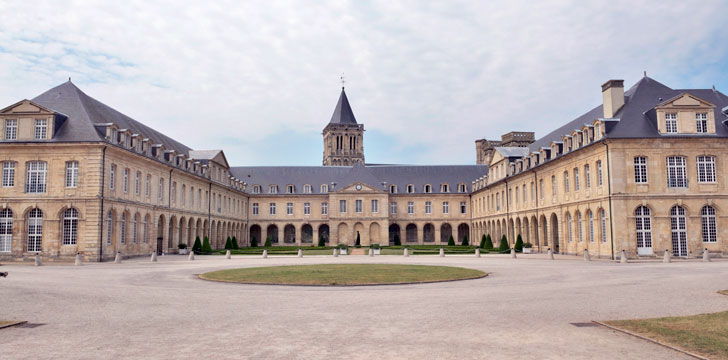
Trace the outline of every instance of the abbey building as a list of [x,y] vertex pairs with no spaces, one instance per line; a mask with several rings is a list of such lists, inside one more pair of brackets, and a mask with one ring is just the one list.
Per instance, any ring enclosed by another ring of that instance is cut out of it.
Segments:
[[0,110],[0,162],[3,166],[0,193],[0,259],[25,260],[39,253],[47,259],[69,259],[80,252],[87,261],[107,261],[120,252],[125,256],[147,255],[153,251],[175,253],[179,243],[191,244],[196,236],[208,236],[214,248],[221,248],[228,236],[234,236],[244,245],[269,239],[275,245],[314,245],[320,240],[332,244],[390,244],[398,237],[403,244],[444,244],[451,236],[460,244],[466,237],[476,244],[485,233],[497,240],[504,234],[510,245],[519,234],[539,252],[550,248],[563,253],[612,257],[623,250],[631,257],[660,255],[666,250],[678,257],[700,256],[705,249],[713,253],[728,253],[728,188],[718,172],[728,167],[728,157],[723,152],[728,142],[728,97],[715,89],[672,89],[646,76],[625,92],[622,82],[614,79],[602,85],[603,103],[539,139],[531,132],[510,132],[498,140],[476,140],[477,164],[445,166],[381,165],[365,163],[363,143],[364,125],[357,122],[343,87],[333,115],[323,131],[323,166],[292,166],[270,167],[230,166],[222,150],[194,150],[88,96],[69,81],[30,100],[23,100]]

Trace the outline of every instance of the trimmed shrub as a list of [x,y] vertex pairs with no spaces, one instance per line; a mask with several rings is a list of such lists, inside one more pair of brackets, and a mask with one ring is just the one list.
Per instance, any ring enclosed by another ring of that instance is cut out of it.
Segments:
[[207,236],[205,236],[203,241],[202,248],[202,252],[208,253],[212,252],[212,249],[209,240]]
[[378,244],[371,244],[370,248],[371,247],[373,249],[380,249],[380,245]]
[[240,248],[238,244],[237,240],[235,236],[233,236],[232,239],[232,247],[234,250],[238,250]]
[[522,252],[523,248],[523,241],[521,236],[520,233],[517,237],[516,243],[514,244],[514,248],[516,252]]
[[266,240],[264,244],[264,247],[271,247],[271,240],[269,236],[265,238],[267,239]]
[[232,250],[233,249],[231,237],[227,237],[224,249],[228,250]]
[[480,245],[479,243],[479,248],[484,249],[485,246],[486,236],[484,233],[481,238]]
[[250,243],[250,247],[257,247],[258,245],[257,238],[254,236],[253,236]]
[[500,240],[499,251],[506,251],[510,249],[505,233]]
[[463,238],[462,244],[460,245],[465,246],[469,246],[469,241],[467,236],[466,234]]
[[484,247],[484,249],[488,250],[492,250],[494,248],[493,245],[490,234],[489,233],[486,237],[486,241]]
[[398,234],[397,233],[394,237],[394,246],[401,246],[401,242],[400,238]]
[[357,231],[357,235],[355,245],[356,248],[360,248],[361,246],[360,234]]
[[448,246],[455,246],[455,244],[454,239],[452,235],[451,234],[448,240]]
[[323,235],[319,237],[318,246],[320,247],[324,247],[325,245],[325,240],[323,236]]
[[181,244],[178,244],[178,248],[181,249],[185,249],[187,248],[187,244],[183,243],[179,243]]
[[199,236],[196,236],[192,249],[192,250],[196,252],[200,252],[202,248],[202,245]]

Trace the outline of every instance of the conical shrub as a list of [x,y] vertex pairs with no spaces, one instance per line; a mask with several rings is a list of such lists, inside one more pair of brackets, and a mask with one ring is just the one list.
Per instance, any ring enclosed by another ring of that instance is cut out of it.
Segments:
[[250,247],[258,247],[258,242],[256,237],[254,236],[251,238]]
[[455,242],[453,237],[451,234],[448,240],[448,244],[446,245],[451,246],[455,246]]
[[235,236],[233,236],[232,239],[232,247],[234,250],[238,250],[239,248],[239,246],[237,240]]
[[265,238],[267,239],[266,240],[264,244],[264,247],[271,247],[271,240],[269,236]]
[[469,242],[468,237],[466,234],[463,238],[463,240],[461,245],[464,246],[469,246]]
[[207,236],[205,236],[203,241],[202,248],[202,252],[208,253],[212,252],[212,249],[209,240]]
[[484,233],[481,238],[480,245],[479,243],[479,248],[483,249],[485,248],[486,236]]
[[509,245],[506,237],[504,233],[500,241],[499,250],[503,252],[509,250]]
[[489,233],[486,237],[486,241],[484,247],[485,250],[490,250],[494,249],[490,234]]
[[516,252],[522,252],[523,248],[523,241],[521,236],[520,233],[517,237],[516,243],[514,244],[514,248]]
[[195,252],[199,253],[202,249],[202,245],[199,236],[196,236],[192,249]]
[[395,246],[399,246],[401,245],[401,241],[399,236],[397,233],[394,237],[394,244]]
[[323,235],[319,237],[318,246],[320,247],[324,247],[325,245],[325,240],[323,236]]
[[225,245],[225,247],[223,247],[227,250],[232,250],[233,248],[232,241],[230,237],[227,237]]

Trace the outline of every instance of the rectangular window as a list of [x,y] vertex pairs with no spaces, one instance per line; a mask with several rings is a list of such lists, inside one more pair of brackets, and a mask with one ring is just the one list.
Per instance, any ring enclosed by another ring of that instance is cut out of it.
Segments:
[[677,133],[678,131],[677,117],[677,113],[667,113],[665,114],[666,122],[666,133]]
[[16,140],[17,138],[17,120],[15,119],[9,119],[5,120],[5,139],[8,140]]
[[259,213],[259,204],[257,203],[253,203],[252,206],[252,215],[258,215]]
[[135,194],[138,195],[140,194],[140,184],[141,172],[137,171],[135,174]]
[[590,165],[588,164],[586,164],[584,168],[585,170],[585,184],[587,189],[589,189],[591,186],[590,173]]
[[181,204],[183,205],[185,204],[186,192],[186,184],[183,184],[182,186],[182,190],[180,194],[181,200]]
[[565,171],[563,175],[564,177],[564,187],[565,193],[568,193],[570,191],[569,182],[569,173]]
[[328,213],[328,204],[327,202],[323,202],[321,205],[321,214],[323,215],[327,215]]
[[362,200],[355,200],[355,209],[356,213],[362,213],[363,209],[362,202],[363,204]]
[[449,202],[443,202],[443,214],[449,214]]
[[287,203],[286,209],[287,215],[293,215],[293,203],[289,203],[291,202]]
[[431,203],[430,201],[426,201],[425,204],[425,213],[427,214],[431,214],[432,212],[432,208]]
[[274,203],[270,203],[269,206],[269,214],[271,215],[275,215],[276,213],[276,204]]
[[378,213],[378,200],[374,199],[370,201],[372,202],[371,203],[372,213]]
[[540,199],[544,200],[544,183],[543,179],[540,179],[539,181],[539,185]]
[[126,193],[128,192],[129,171],[129,169],[127,168],[125,168],[123,174],[123,192]]
[[552,175],[552,197],[555,198],[556,198],[557,194],[557,188],[555,175]]
[[78,183],[78,166],[79,166],[77,161],[67,161],[66,164],[66,187],[70,187],[73,188],[77,187]]
[[634,158],[634,173],[635,183],[644,184],[648,182],[647,173],[647,161],[646,157],[639,156]]
[[38,140],[46,139],[47,137],[47,119],[36,119],[35,122],[35,139]]
[[7,162],[3,162],[2,187],[14,187],[15,169],[15,162],[9,161],[5,161]]
[[115,188],[115,180],[116,166],[115,164],[111,164],[110,168],[109,181],[109,188],[112,190],[116,189]]
[[46,183],[47,167],[47,163],[42,161],[32,161],[27,163],[27,170],[26,193],[42,193],[46,192]]
[[306,202],[305,204],[304,202],[304,215],[310,215],[310,203]]
[[460,202],[460,206],[461,214],[466,214],[467,212],[466,202],[462,201],[464,202]]
[[392,215],[397,214],[397,203],[395,202],[391,202],[390,205],[390,212]]
[[347,207],[346,200],[341,200],[339,201],[340,207],[340,213],[346,213],[347,211]]
[[696,125],[697,133],[706,133],[708,132],[707,125],[707,113],[696,113]]
[[[177,185],[176,181],[174,182],[172,182],[171,193],[171,200],[172,202],[176,202],[176,197]],[[218,210],[219,212],[219,208],[218,206]]]
[[164,198],[164,178],[159,177],[161,178],[159,179],[158,194],[158,198],[159,200],[163,200]]
[[500,193],[496,193],[496,211],[500,211],[501,207],[501,204]]
[[605,212],[602,208],[600,215],[601,227],[601,239],[603,243],[607,243],[606,229],[607,231],[607,224],[606,219]]
[[598,186],[603,186],[603,177],[602,164],[601,160],[596,162],[597,166],[597,170]]
[[148,198],[150,195],[151,177],[152,176],[148,174],[146,177],[145,188],[145,194]]
[[698,183],[712,183],[716,182],[716,176],[715,157],[711,156],[697,156]]
[[577,191],[577,193],[580,189],[580,176],[578,167],[573,169],[574,175],[574,183],[575,191]]
[[667,183],[669,188],[682,188],[687,187],[686,162],[685,157],[679,156],[671,156],[667,158],[667,175],[668,173]]
[[414,214],[414,202],[408,202],[408,214]]

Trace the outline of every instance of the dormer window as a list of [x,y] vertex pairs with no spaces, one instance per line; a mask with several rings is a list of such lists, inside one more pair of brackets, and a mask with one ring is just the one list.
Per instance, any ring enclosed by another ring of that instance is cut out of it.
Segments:
[[304,193],[309,193],[310,195],[311,191],[312,193],[311,186],[310,184],[306,184],[305,186],[304,184]]
[[292,185],[287,185],[286,192],[288,194],[294,194],[294,186]]
[[261,191],[261,186],[259,185],[253,185],[252,192],[254,194],[259,194]]
[[397,193],[397,185],[391,185],[390,188],[390,193],[394,194]]
[[441,192],[444,193],[448,193],[449,191],[449,185],[447,184],[441,184]]
[[708,118],[707,113],[696,113],[696,125],[697,133],[707,133],[708,131],[707,122]]
[[414,185],[410,184],[408,185],[407,186],[407,193],[414,193]]
[[35,139],[38,140],[43,140],[47,138],[47,119],[36,119],[35,122]]
[[601,125],[600,123],[596,123],[594,126],[594,139],[597,140],[601,138]]
[[278,193],[278,189],[277,185],[271,185],[270,184],[268,193],[271,194],[276,194]]
[[464,184],[459,184],[459,192],[461,193],[465,193],[466,191],[466,185]]
[[678,131],[677,117],[677,113],[666,113],[665,116],[666,133],[677,133]]
[[424,192],[426,193],[430,193],[432,192],[432,188],[431,185],[428,184],[424,186]]
[[328,185],[326,184],[322,184],[320,190],[321,193],[328,193]]

